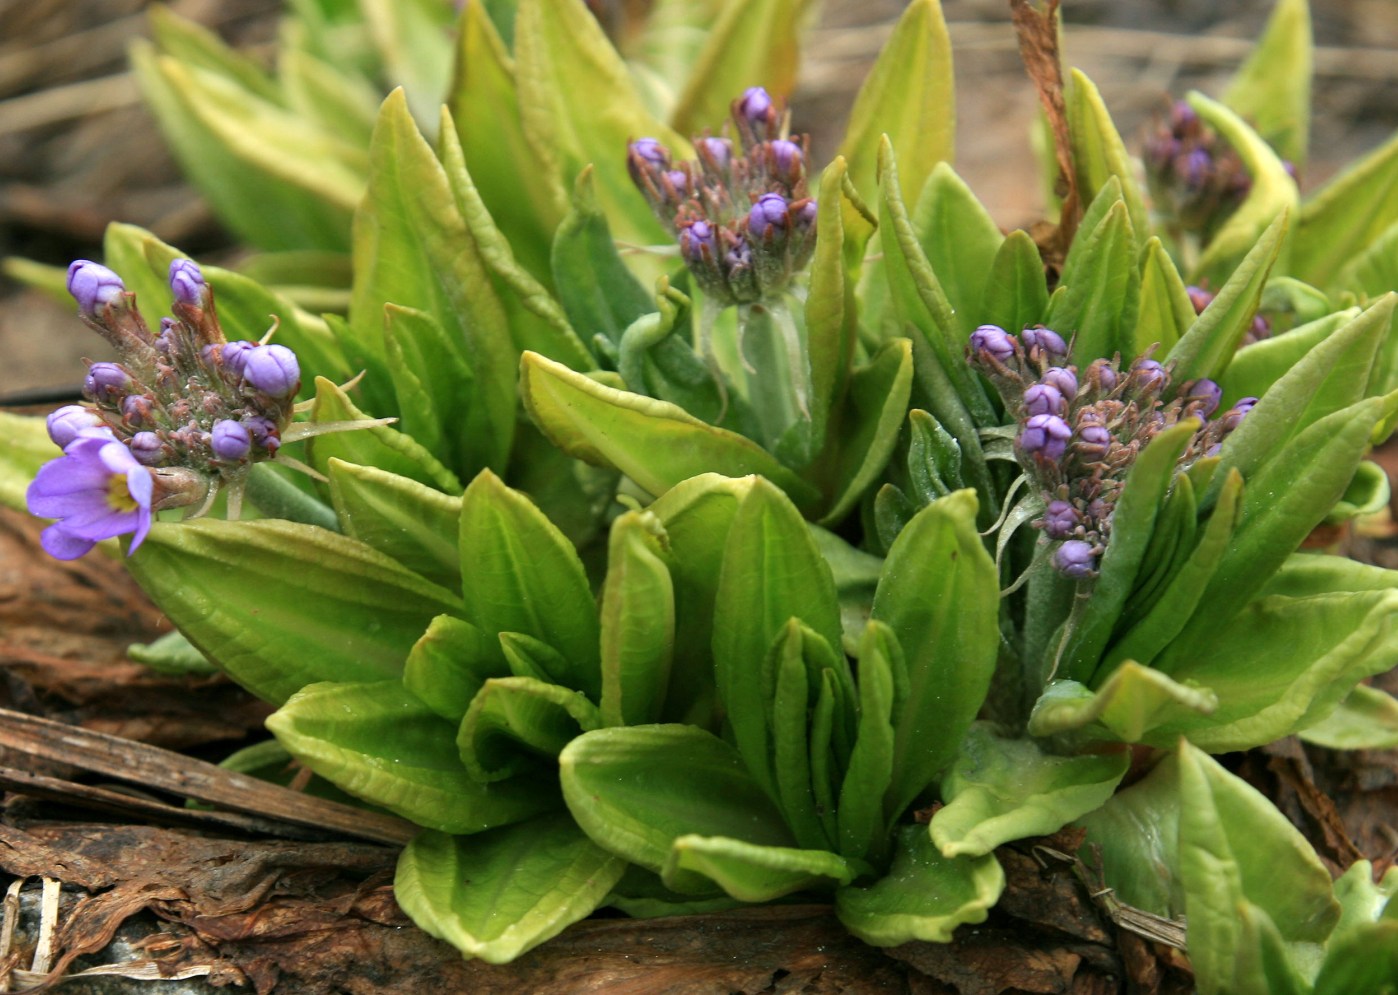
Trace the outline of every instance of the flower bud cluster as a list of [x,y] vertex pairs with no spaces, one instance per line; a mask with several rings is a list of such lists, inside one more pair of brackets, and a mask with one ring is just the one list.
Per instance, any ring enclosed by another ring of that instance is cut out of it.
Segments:
[[793,139],[783,130],[783,116],[765,89],[753,86],[732,104],[730,124],[722,136],[707,134],[693,138],[696,159],[674,162],[668,149],[654,138],[638,138],[628,148],[628,170],[659,220],[675,235],[684,261],[706,293],[725,304],[754,302],[781,292],[814,252],[817,207],[807,192],[808,138]]
[[1170,217],[1184,229],[1208,234],[1242,202],[1251,187],[1251,179],[1236,152],[1203,123],[1197,114],[1186,102],[1176,102],[1166,118],[1159,119],[1144,145],[1144,163],[1148,183],[1157,211]]
[[1096,359],[1083,370],[1068,362],[1068,347],[1061,336],[1047,328],[1033,327],[1014,335],[995,325],[984,325],[971,334],[968,353],[970,361],[995,386],[1017,428],[1014,444],[1015,456],[1044,499],[1045,513],[1035,523],[1056,546],[1052,563],[1065,575],[1078,579],[1093,577],[1110,538],[1113,511],[1135,459],[1158,433],[1189,417],[1198,419],[1201,426],[1180,459],[1180,468],[1216,453],[1224,438],[1238,426],[1257,399],[1246,398],[1216,418],[1223,391],[1208,378],[1174,384],[1170,369],[1146,355],[1125,366],[1118,360]]

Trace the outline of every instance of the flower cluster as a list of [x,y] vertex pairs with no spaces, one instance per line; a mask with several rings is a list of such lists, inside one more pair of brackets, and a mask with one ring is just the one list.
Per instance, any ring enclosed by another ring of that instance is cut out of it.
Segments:
[[26,495],[33,514],[60,519],[41,536],[45,549],[59,559],[80,557],[98,540],[133,532],[132,552],[146,535],[153,510],[196,505],[205,510],[223,483],[234,506],[251,464],[275,457],[283,442],[301,380],[297,358],[289,348],[264,342],[226,341],[217,321],[212,291],[194,262],[177,258],[168,269],[174,316],[161,319],[158,332],[151,332],[118,275],[97,263],[79,259],[69,267],[67,284],[84,321],[116,347],[120,361],[91,363],[83,386],[86,404],[61,407],[48,417],[49,435],[65,454],[43,467]]
[[794,140],[784,132],[783,116],[765,89],[753,86],[731,105],[731,131],[724,136],[702,135],[693,140],[697,159],[674,162],[668,149],[654,138],[641,138],[629,144],[628,170],[658,218],[676,235],[682,257],[704,291],[724,303],[751,303],[780,292],[809,260],[815,246],[816,201],[807,195],[806,176],[808,141],[804,135]]
[[1181,467],[1216,453],[1223,441],[1257,401],[1247,397],[1216,418],[1223,391],[1214,381],[1202,378],[1174,385],[1169,367],[1144,355],[1124,369],[1119,359],[1097,359],[1081,371],[1067,362],[1069,347],[1055,331],[1037,325],[1014,336],[996,325],[984,325],[971,334],[969,360],[993,383],[1018,427],[1014,443],[1016,457],[1043,497],[1046,511],[1034,524],[1056,543],[1052,562],[1061,573],[1077,579],[1093,577],[1110,538],[1113,509],[1134,459],[1157,434],[1187,418],[1197,418],[1201,427],[1180,458]]
[[1242,202],[1251,187],[1251,180],[1236,152],[1207,127],[1188,104],[1178,101],[1172,107],[1167,118],[1159,121],[1144,143],[1144,159],[1147,181],[1157,210],[1185,229],[1208,234]]

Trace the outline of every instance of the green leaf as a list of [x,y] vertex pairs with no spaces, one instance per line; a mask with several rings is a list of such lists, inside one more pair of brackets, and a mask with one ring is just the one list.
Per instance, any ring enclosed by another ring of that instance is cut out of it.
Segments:
[[893,781],[885,800],[885,816],[895,818],[948,764],[984,700],[998,653],[999,575],[975,528],[976,500],[973,491],[961,490],[922,509],[903,530],[891,548],[874,598],[873,617],[888,626],[907,655],[908,693],[895,727]]
[[856,96],[839,153],[848,161],[850,178],[863,197],[872,200],[878,168],[875,153],[881,136],[887,135],[904,164],[899,194],[906,200],[916,195],[937,163],[954,159],[955,107],[951,44],[938,0],[914,0],[908,4]]
[[569,821],[547,816],[468,838],[429,832],[418,835],[401,854],[393,887],[396,900],[420,928],[471,956],[495,964],[506,964],[594,911],[626,871],[626,862],[597,846]]
[[716,896],[700,897],[681,895],[666,887],[658,875],[634,864],[629,864],[621,880],[607,898],[606,904],[634,918],[659,918],[677,915],[701,915],[734,910],[744,904],[724,894]]
[[508,670],[501,657],[497,639],[465,621],[450,615],[439,615],[431,621],[426,631],[409,652],[402,677],[404,687],[438,715],[452,723],[459,723],[486,679],[507,676]]
[[759,845],[732,838],[687,835],[676,839],[661,876],[667,882],[687,882],[695,878],[712,880],[733,898],[748,902],[766,902],[803,890],[825,890],[849,884],[864,870],[860,865],[828,851]]
[[579,734],[602,727],[602,720],[597,708],[582,695],[563,686],[526,676],[488,678],[473,698],[456,734],[461,763],[474,780],[484,783],[502,782],[519,774],[523,779],[540,780],[538,773],[531,773],[539,761],[551,759]]
[[[1292,262],[1292,273],[1311,284],[1323,288],[1331,286],[1338,271],[1359,252],[1373,245],[1398,219],[1398,181],[1395,177],[1395,168],[1398,164],[1398,135],[1352,165],[1308,200],[1301,210]],[[1393,289],[1391,284],[1381,289]]]
[[1349,995],[1360,991],[1374,995],[1392,995],[1398,988],[1393,980],[1398,974],[1398,920],[1386,919],[1353,932],[1331,946],[1315,982],[1314,995]]
[[670,125],[684,135],[707,129],[717,130],[727,119],[731,101],[740,95],[735,86],[763,86],[778,99],[788,98],[795,88],[802,29],[810,19],[816,5],[809,0],[729,0],[705,33],[705,41],[670,118]]
[[1360,684],[1354,688],[1326,718],[1301,730],[1299,736],[1307,742],[1332,749],[1391,749],[1398,746],[1398,699],[1379,689]]
[[364,422],[364,427],[346,431],[333,431],[314,436],[309,445],[310,462],[317,469],[328,476],[332,460],[374,468],[433,487],[447,494],[458,494],[462,488],[457,477],[413,438],[387,425],[374,424],[372,417],[359,409],[342,389],[324,378],[317,378],[315,399],[310,421],[318,426],[350,422]]
[[1287,215],[1279,215],[1258,239],[1207,307],[1193,322],[1166,355],[1166,359],[1175,363],[1173,376],[1178,381],[1203,377],[1216,379],[1224,373],[1250,327],[1268,276],[1277,260],[1287,231]]
[[142,664],[159,674],[176,675],[197,675],[206,676],[218,673],[217,668],[206,659],[188,640],[184,635],[176,630],[166,633],[147,643],[138,643],[128,646],[127,655],[130,659]]
[[1012,840],[1052,834],[1085,813],[1094,810],[1110,798],[1129,765],[1130,751],[1060,757],[1045,753],[1031,740],[1000,738],[984,724],[973,725],[962,750],[942,781],[941,794],[947,804],[935,813],[929,826],[931,838],[945,857],[982,856]]
[[156,523],[136,556],[126,561],[134,577],[196,648],[243,686],[268,701],[279,703],[308,683],[325,680],[367,681],[399,676],[409,650],[432,618],[443,613],[460,614],[460,599],[357,540],[318,528],[280,521],[230,522],[206,519],[180,523]]
[[449,589],[459,589],[461,573],[456,540],[461,501],[416,481],[372,467],[362,466],[331,458],[328,464],[331,498],[343,532],[384,553],[426,578]]
[[364,23],[378,55],[383,74],[391,87],[401,87],[407,94],[415,115],[420,121],[429,122],[447,89],[452,67],[452,49],[450,34],[455,12],[434,0],[358,0]]
[[739,435],[706,424],[675,405],[606,386],[536,354],[526,353],[522,360],[520,388],[526,411],[549,439],[570,455],[595,465],[610,466],[632,478],[641,487],[658,497],[684,479],[713,470],[734,477],[757,473],[774,482],[805,507],[817,500],[818,492],[755,443]]
[[48,436],[45,418],[20,415],[0,410],[0,466],[0,504],[18,511],[27,510],[25,492],[42,465],[63,455]]
[[1140,306],[1135,333],[1133,355],[1142,355],[1153,345],[1158,347],[1157,354],[1167,356],[1197,318],[1185,285],[1168,253],[1157,236],[1151,236],[1147,242],[1141,270]]
[[992,854],[977,858],[945,858],[937,849],[921,825],[907,825],[897,831],[893,863],[887,875],[869,887],[844,887],[836,892],[836,913],[849,931],[867,943],[879,946],[894,946],[914,940],[947,944],[957,926],[984,922],[1005,886],[1004,872]]
[[994,257],[986,280],[983,297],[977,313],[985,323],[991,323],[1014,332],[1046,321],[1049,302],[1043,261],[1031,236],[1020,228],[1008,234]]
[[1155,733],[1158,728],[1181,719],[1192,720],[1213,715],[1218,705],[1218,697],[1210,689],[1178,682],[1164,674],[1131,660],[1115,668],[1095,691],[1074,681],[1063,680],[1050,683],[1035,704],[1028,727],[1031,736],[1046,737],[1085,730],[1085,734],[1070,738],[1085,741],[1107,739],[1127,743],[1172,743],[1174,739]]
[[259,98],[276,103],[281,99],[278,88],[262,66],[253,58],[225,44],[216,33],[196,22],[179,16],[165,7],[151,7],[148,13],[151,35],[162,51],[188,65],[208,70],[229,79]]
[[1339,918],[1339,906],[1332,894],[1330,876],[1303,836],[1258,791],[1227,772],[1204,753],[1184,743],[1179,749],[1179,844],[1178,873],[1184,894],[1190,956],[1202,994],[1230,991],[1244,933],[1236,913],[1241,901],[1251,902],[1268,914],[1285,940],[1323,942]]
[[1258,132],[1282,157],[1302,168],[1306,164],[1311,102],[1312,38],[1308,0],[1279,0],[1259,41],[1224,93],[1222,101],[1240,117],[1251,122]]
[[858,334],[857,307],[853,277],[846,264],[846,228],[842,218],[843,196],[842,185],[847,175],[844,159],[837,158],[822,174],[818,194],[817,240],[810,266],[810,279],[804,313],[811,373],[811,433],[817,445],[826,440],[828,418],[838,410],[848,381]]
[[601,679],[600,709],[603,721],[609,725],[639,725],[661,719],[674,655],[676,612],[674,585],[669,571],[666,532],[653,512],[627,512],[612,523],[608,549],[608,569],[602,590],[600,615]]
[[436,715],[394,680],[368,683],[318,683],[303,688],[267,719],[267,726],[293,757],[348,793],[432,829],[448,832],[474,832],[515,822],[555,807],[558,799],[548,784],[521,780],[484,786],[469,777],[457,757],[455,726]]
[[1120,185],[1112,179],[1098,196],[1115,199],[1099,223],[1090,229],[1081,227],[1066,260],[1059,288],[1050,300],[1045,323],[1073,341],[1071,359],[1082,368],[1097,358],[1129,353],[1133,347],[1140,291],[1140,279],[1136,264],[1135,233],[1131,225],[1127,206],[1120,199]]
[[1338,287],[1359,293],[1370,298],[1378,297],[1398,285],[1398,220],[1395,221],[1367,247],[1350,257],[1349,261],[1333,281]]
[[870,620],[859,645],[858,669],[859,713],[857,735],[839,791],[837,815],[839,853],[876,861],[886,849],[889,823],[883,812],[883,799],[892,782],[895,744],[893,720],[899,690],[906,694],[906,667],[901,648],[891,630],[881,622]]
[[833,648],[841,645],[841,622],[833,578],[798,511],[771,483],[757,479],[738,508],[727,537],[714,608],[713,657],[717,686],[739,751],[758,783],[775,790],[772,766],[772,743],[768,709],[773,696],[775,675],[763,665],[773,644],[792,618],[801,619]]
[[962,336],[968,336],[983,322],[975,309],[983,297],[988,277],[1005,237],[985,208],[948,163],[944,161],[936,165],[918,197],[912,216],[912,221],[929,264],[935,274],[958,321]]
[[1287,333],[1255,342],[1235,354],[1218,381],[1223,388],[1225,404],[1248,396],[1260,398],[1304,357],[1341,328],[1349,324],[1361,313],[1359,308],[1350,308],[1329,314],[1322,318],[1294,328]]
[[[571,742],[559,756],[559,769],[564,798],[577,823],[600,846],[658,874],[667,864],[674,841],[684,836],[723,836],[759,845],[790,847],[796,844],[776,807],[747,771],[736,749],[709,733],[683,724],[609,728],[586,733]],[[683,894],[713,893],[714,885],[698,875],[674,875],[665,883]]]
[[829,511],[822,516],[821,523],[827,525],[838,523],[853,507],[883,471],[896,445],[911,393],[913,377],[913,360],[910,340],[896,339],[885,344],[873,358],[850,377],[849,394],[835,443],[839,453],[834,500]]
[[1080,197],[1089,204],[1105,187],[1110,179],[1115,178],[1120,186],[1120,197],[1125,203],[1129,218],[1128,228],[1140,240],[1149,230],[1149,221],[1143,197],[1135,179],[1136,169],[1114,124],[1097,88],[1086,75],[1076,69],[1071,69],[1067,106],[1073,160]]
[[550,676],[596,701],[601,691],[598,650],[599,626],[596,607],[582,563],[572,545],[524,495],[505,486],[492,472],[484,471],[469,485],[462,498],[460,529],[460,560],[470,568],[462,571],[466,618],[487,633],[516,632],[537,638],[561,654],[568,670]]

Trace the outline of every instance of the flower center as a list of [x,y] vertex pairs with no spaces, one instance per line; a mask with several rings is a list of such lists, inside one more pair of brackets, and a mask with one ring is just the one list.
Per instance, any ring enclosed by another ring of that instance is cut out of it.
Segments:
[[138,511],[139,504],[129,491],[126,474],[115,474],[109,479],[107,491],[107,504],[116,512],[127,513]]

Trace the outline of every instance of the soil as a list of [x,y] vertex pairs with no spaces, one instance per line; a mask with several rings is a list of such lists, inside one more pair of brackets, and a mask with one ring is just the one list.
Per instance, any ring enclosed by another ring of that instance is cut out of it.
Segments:
[[[590,919],[506,968],[470,962],[410,926],[391,896],[392,847],[343,838],[303,843],[148,815],[178,798],[147,785],[140,818],[106,779],[24,753],[0,735],[0,778],[9,789],[0,834],[0,869],[28,885],[6,900],[0,934],[0,991],[12,980],[20,991],[55,966],[89,971],[102,960],[147,959],[155,976],[184,977],[185,992],[238,983],[260,992],[802,992],[1175,992],[1192,986],[1181,954],[1119,925],[1072,836],[1003,849],[1011,889],[988,923],[947,946],[916,944],[879,952],[849,939],[826,907],[786,906],[693,920]],[[102,230],[112,219],[136,223],[204,259],[229,259],[237,250],[197,195],[181,181],[125,70],[125,45],[146,32],[142,0],[35,0],[0,4],[0,252],[57,266],[98,254]],[[267,709],[220,679],[158,676],[127,659],[126,646],[158,635],[166,624],[112,561],[96,556],[65,565],[39,554],[35,521],[0,511],[0,707],[215,760],[258,734]],[[1167,97],[1193,87],[1216,93],[1271,8],[1260,0],[1066,0],[1066,55],[1098,83],[1124,135],[1134,135]],[[1041,202],[1027,137],[1038,104],[1021,66],[1005,0],[943,0],[958,58],[958,169],[1003,226],[1028,225],[1040,215]],[[1289,741],[1227,761],[1275,800],[1337,869],[1363,855],[1385,866],[1398,852],[1398,753],[1337,754]],[[1391,135],[1398,124],[1398,51],[1398,6],[1386,0],[1315,3],[1318,53],[1310,188]],[[897,0],[826,0],[793,110],[797,127],[814,121],[816,158],[833,152],[851,96],[903,4]],[[104,346],[75,320],[70,306],[0,275],[0,399],[75,389],[83,355],[100,360]],[[169,5],[256,53],[269,53],[278,5],[272,0],[177,0]],[[1398,566],[1398,542],[1383,524],[1347,542],[1363,558]],[[91,973],[64,991],[123,990]],[[40,934],[43,921],[59,925],[46,965]],[[46,906],[39,876],[63,881]],[[93,788],[81,804],[54,783]]]

